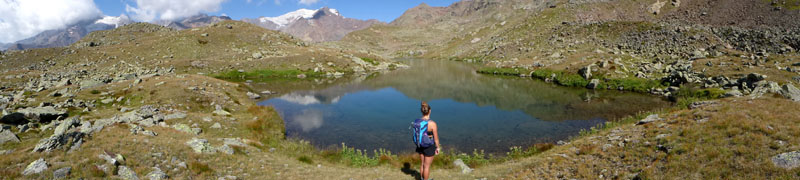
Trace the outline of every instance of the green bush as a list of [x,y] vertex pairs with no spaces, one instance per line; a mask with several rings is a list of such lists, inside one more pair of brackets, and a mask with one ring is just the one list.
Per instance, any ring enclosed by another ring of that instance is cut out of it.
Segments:
[[339,154],[340,161],[341,161],[354,167],[364,167],[375,166],[379,164],[379,160],[377,158],[371,157],[365,152],[361,150],[349,147],[342,143],[342,148]]
[[479,151],[475,149],[472,154],[470,154],[462,153],[455,156],[456,159],[461,159],[466,164],[470,166],[471,167],[476,167],[488,164],[491,157],[487,157],[485,154],[484,150]]
[[307,156],[304,155],[299,157],[298,158],[297,160],[304,163],[309,164],[313,164],[313,160]]

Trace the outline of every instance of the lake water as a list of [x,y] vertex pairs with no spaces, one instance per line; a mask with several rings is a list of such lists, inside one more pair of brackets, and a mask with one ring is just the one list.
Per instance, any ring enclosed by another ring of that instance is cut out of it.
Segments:
[[479,74],[474,71],[479,67],[475,64],[448,61],[426,60],[405,60],[410,68],[356,78],[322,79],[301,81],[269,82],[254,84],[256,89],[267,89],[279,92],[258,105],[273,106],[285,121],[287,134],[291,138],[304,139],[321,148],[340,147],[343,142],[351,147],[369,150],[384,148],[396,153],[413,152],[414,145],[411,140],[410,123],[421,116],[419,109],[421,101],[428,101],[432,108],[431,119],[438,123],[441,144],[448,150],[470,152],[474,149],[484,150],[488,153],[503,154],[512,146],[527,147],[536,143],[555,142],[577,135],[581,129],[587,129],[602,123],[636,113],[669,106],[668,102],[653,96],[612,91],[594,91],[581,88],[566,88],[529,78],[509,77]]

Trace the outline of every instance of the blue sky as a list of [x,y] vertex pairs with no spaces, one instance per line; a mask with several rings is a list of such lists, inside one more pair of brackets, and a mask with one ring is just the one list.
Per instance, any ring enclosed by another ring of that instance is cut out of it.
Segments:
[[[326,6],[338,10],[342,16],[359,19],[377,19],[385,22],[389,22],[402,15],[405,10],[416,6],[423,2],[433,6],[448,6],[458,0],[322,0],[309,4],[301,4],[299,0],[249,0],[226,0],[219,11],[206,13],[212,15],[220,15],[225,14],[236,20],[244,18],[254,18],[262,16],[272,17],[281,15],[301,8],[312,9],[317,9]],[[117,16],[121,14],[129,14],[126,10],[126,5],[135,6],[137,2],[130,0],[94,0],[100,10],[106,15],[113,16]]]

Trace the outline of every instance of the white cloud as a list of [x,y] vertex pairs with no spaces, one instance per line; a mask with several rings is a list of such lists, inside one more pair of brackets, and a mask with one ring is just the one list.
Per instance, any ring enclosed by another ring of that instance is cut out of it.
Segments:
[[208,12],[215,12],[221,10],[221,4],[228,0],[135,0],[136,7],[126,4],[126,11],[130,13],[133,19],[141,21],[152,22],[158,20],[176,20]]
[[0,42],[8,43],[31,37],[43,31],[63,28],[83,20],[93,20],[101,17],[102,13],[92,0],[0,0],[0,33]]
[[311,5],[316,3],[320,1],[318,0],[299,0],[299,3],[302,4],[307,5]]

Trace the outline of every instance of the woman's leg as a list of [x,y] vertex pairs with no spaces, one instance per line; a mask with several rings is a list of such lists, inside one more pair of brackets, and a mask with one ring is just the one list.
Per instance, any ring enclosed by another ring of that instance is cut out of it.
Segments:
[[423,179],[426,179],[423,175],[425,171],[425,158],[424,154],[420,153],[419,156],[420,154],[420,163],[421,161],[419,172],[421,177],[423,177]]
[[430,178],[430,168],[434,158],[434,156],[429,156],[431,157],[424,157],[424,171],[422,175],[425,180],[426,178],[426,180]]

